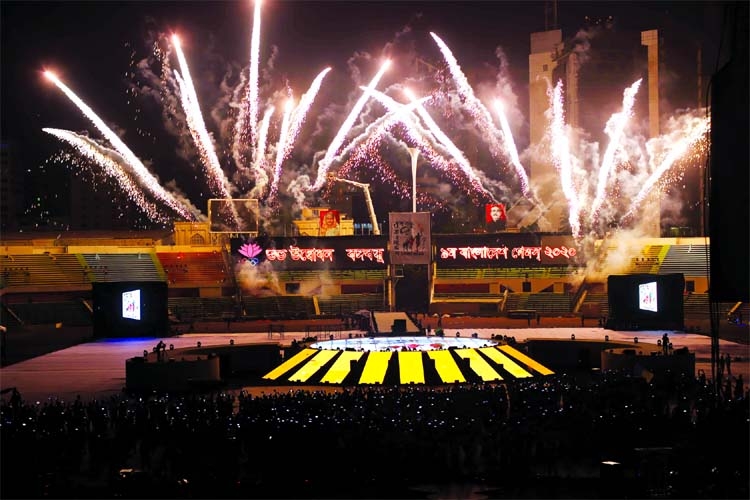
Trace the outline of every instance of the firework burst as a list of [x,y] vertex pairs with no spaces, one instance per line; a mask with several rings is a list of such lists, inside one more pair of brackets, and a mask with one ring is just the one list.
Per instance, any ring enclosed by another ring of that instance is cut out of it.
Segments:
[[[417,148],[422,166],[434,172],[442,183],[440,197],[418,192],[418,203],[425,209],[442,211],[470,200],[474,206],[506,198],[510,203],[525,198],[537,204],[522,158],[534,157],[555,166],[562,195],[569,208],[568,221],[576,238],[599,225],[600,220],[628,221],[648,194],[676,182],[708,130],[708,120],[690,115],[671,121],[666,135],[646,141],[632,135],[632,109],[641,80],[624,90],[621,110],[610,118],[604,131],[610,140],[600,162],[597,147],[572,149],[569,129],[564,117],[562,83],[550,88],[550,123],[547,148],[519,153],[508,122],[509,100],[501,103],[493,97],[494,113],[478,98],[448,45],[434,33],[430,33],[448,68],[407,78],[412,89],[442,88],[440,93],[421,90],[419,100],[400,82],[378,91],[392,60],[383,61],[368,84],[351,90],[347,107],[331,103],[319,114],[311,141],[330,137],[320,124],[340,126],[329,143],[298,147],[315,100],[331,68],[320,71],[297,102],[288,81],[275,90],[266,75],[261,86],[261,1],[255,1],[248,67],[233,66],[235,79],[221,78],[220,99],[213,107],[201,106],[197,90],[210,94],[205,85],[195,85],[178,37],[161,37],[154,54],[161,65],[161,74],[143,84],[161,97],[165,127],[180,141],[180,157],[202,167],[195,179],[204,183],[214,198],[248,197],[260,200],[263,220],[278,220],[278,211],[287,199],[294,199],[293,209],[324,200],[330,191],[322,190],[329,173],[337,169],[337,176],[373,180],[386,187],[379,189],[401,199],[412,199],[408,159],[402,147]],[[199,220],[205,217],[173,187],[166,189],[115,133],[79,98],[51,72],[48,77],[81,110],[106,140],[107,145],[68,130],[43,129],[98,167],[154,222],[167,225],[170,219]],[[464,133],[476,134],[483,154],[467,149]],[[242,221],[234,220],[233,227],[242,227]],[[307,160],[293,157],[299,151]],[[281,175],[294,168],[294,175]]]

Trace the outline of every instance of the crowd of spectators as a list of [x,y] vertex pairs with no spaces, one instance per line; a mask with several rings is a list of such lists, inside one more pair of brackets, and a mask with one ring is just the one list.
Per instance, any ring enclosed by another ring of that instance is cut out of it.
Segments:
[[[26,401],[15,391],[0,402],[0,438],[2,454],[2,498],[423,498],[416,487],[468,480],[495,492],[489,497],[518,498],[557,497],[564,491],[579,498],[643,498],[655,495],[674,498],[748,498],[748,408],[746,392],[732,398],[716,398],[710,381],[689,377],[655,377],[650,380],[614,372],[594,374],[565,374],[493,384],[469,384],[440,387],[410,386],[370,386],[310,391],[299,388],[253,396],[241,390],[199,394],[133,396],[124,394],[101,400]],[[602,468],[604,462],[618,464],[617,474]],[[541,489],[554,479],[554,491]]]

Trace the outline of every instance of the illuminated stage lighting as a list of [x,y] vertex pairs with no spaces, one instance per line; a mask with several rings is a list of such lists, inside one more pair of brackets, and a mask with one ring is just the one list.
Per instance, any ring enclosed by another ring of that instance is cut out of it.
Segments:
[[458,337],[454,338],[413,336],[385,336],[378,337],[354,338],[316,342],[302,349],[264,376],[265,380],[290,383],[351,385],[386,384],[410,385],[414,384],[429,385],[474,382],[496,382],[511,379],[551,375],[552,371],[510,345],[501,345],[486,339]]

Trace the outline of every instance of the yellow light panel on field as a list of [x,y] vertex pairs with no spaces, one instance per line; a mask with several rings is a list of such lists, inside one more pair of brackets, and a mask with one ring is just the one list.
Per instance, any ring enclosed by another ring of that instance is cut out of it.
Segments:
[[305,382],[321,368],[325,364],[333,358],[340,351],[328,350],[320,350],[318,354],[300,368],[294,375],[289,378],[289,381],[298,382]]
[[301,363],[308,358],[317,352],[317,350],[311,349],[304,349],[292,357],[261,378],[266,379],[275,380],[282,375]]
[[504,380],[480,355],[475,349],[456,349],[455,352],[459,357],[470,360],[470,368],[485,382],[496,380]]
[[527,371],[510,358],[494,347],[479,348],[479,351],[488,356],[491,360],[500,365],[512,375],[517,378],[525,378],[532,377],[532,374]]
[[466,382],[466,380],[452,356],[450,351],[443,350],[441,351],[428,351],[427,353],[429,357],[435,361],[435,367],[441,380],[445,383],[452,383],[457,382],[462,383]]
[[343,351],[341,355],[335,360],[333,365],[321,380],[321,382],[338,384],[342,383],[351,370],[351,361],[359,360],[364,353],[360,351]]
[[358,384],[368,384],[383,383],[392,353],[391,351],[383,352],[369,352],[369,354],[364,368]]
[[549,375],[554,374],[554,372],[516,349],[508,345],[504,345],[497,347],[524,364],[528,367],[542,375]]
[[398,355],[400,382],[402,384],[411,384],[409,383],[421,384],[425,384],[424,370],[421,351],[399,351]]

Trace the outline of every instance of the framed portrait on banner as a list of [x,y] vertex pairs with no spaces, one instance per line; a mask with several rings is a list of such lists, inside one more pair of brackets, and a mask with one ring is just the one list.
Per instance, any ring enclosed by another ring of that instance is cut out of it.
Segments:
[[409,212],[401,213],[391,212],[389,216],[390,231],[391,263],[396,264],[429,264],[431,259],[431,221],[429,212]]

